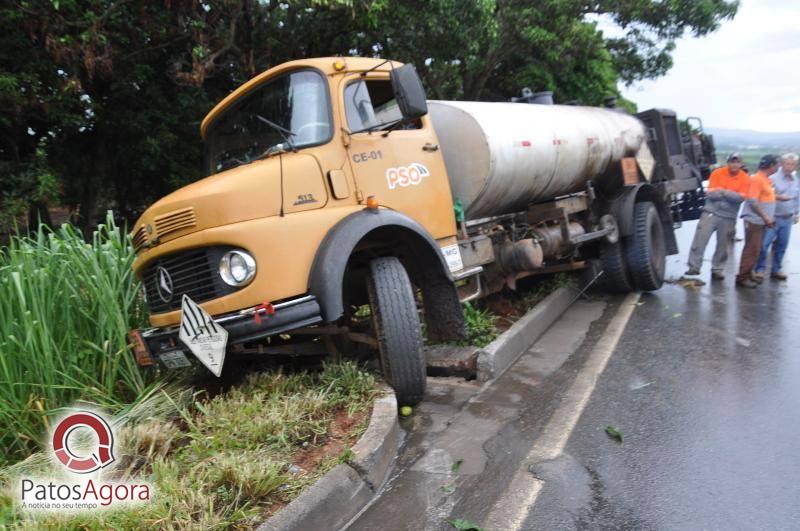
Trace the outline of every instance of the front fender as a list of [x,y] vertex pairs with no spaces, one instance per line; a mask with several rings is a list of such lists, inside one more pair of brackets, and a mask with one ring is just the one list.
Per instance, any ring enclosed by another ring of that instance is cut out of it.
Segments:
[[316,254],[309,277],[309,293],[315,296],[321,307],[323,319],[327,322],[332,322],[340,318],[344,312],[343,297],[343,285],[348,261],[357,244],[372,231],[381,228],[395,228],[405,232],[412,241],[419,260],[438,271],[438,275],[452,283],[453,278],[436,242],[428,232],[418,223],[406,215],[387,209],[365,209],[348,215],[331,228],[323,240]]

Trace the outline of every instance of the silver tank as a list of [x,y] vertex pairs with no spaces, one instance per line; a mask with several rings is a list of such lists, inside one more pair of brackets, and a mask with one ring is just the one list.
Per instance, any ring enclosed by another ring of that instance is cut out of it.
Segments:
[[444,157],[454,199],[461,199],[468,220],[523,210],[530,202],[539,202],[585,189],[587,182],[601,175],[614,163],[627,156],[636,156],[647,178],[652,167],[652,158],[645,142],[645,128],[639,120],[629,115],[605,109],[590,107],[512,103],[429,101],[428,106]]

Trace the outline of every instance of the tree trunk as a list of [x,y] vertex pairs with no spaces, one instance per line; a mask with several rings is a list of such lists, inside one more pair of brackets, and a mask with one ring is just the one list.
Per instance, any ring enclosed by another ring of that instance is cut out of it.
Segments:
[[37,232],[41,225],[52,228],[53,224],[49,211],[48,206],[45,202],[37,201],[32,201],[29,203],[27,228],[30,235],[31,234]]

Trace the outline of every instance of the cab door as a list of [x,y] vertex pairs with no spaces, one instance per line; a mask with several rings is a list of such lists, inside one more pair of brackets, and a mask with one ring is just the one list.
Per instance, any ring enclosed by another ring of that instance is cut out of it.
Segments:
[[357,188],[364,198],[374,196],[382,206],[396,210],[412,218],[428,230],[435,239],[454,235],[456,231],[451,192],[444,162],[430,118],[426,116],[413,122],[397,126],[401,117],[387,72],[375,72],[364,76],[357,74],[343,78],[341,90],[343,115],[341,120],[349,132],[346,139],[349,162]]

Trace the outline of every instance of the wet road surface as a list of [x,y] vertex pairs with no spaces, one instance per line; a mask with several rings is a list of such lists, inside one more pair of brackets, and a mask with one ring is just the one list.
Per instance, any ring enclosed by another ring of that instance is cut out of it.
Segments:
[[[715,282],[696,290],[673,285],[642,297],[611,360],[565,449],[570,462],[562,466],[573,473],[553,474],[525,525],[530,528],[727,529],[800,529],[800,421],[800,256],[797,230],[784,266],[791,279],[786,283],[766,281],[758,290],[735,289],[732,268],[723,283]],[[619,428],[624,433],[624,445],[615,444],[603,431],[608,424]],[[683,273],[682,260],[671,257],[670,274]],[[566,503],[577,491],[582,502]]]
[[[796,230],[785,260],[788,283],[766,282],[756,291],[734,288],[732,267],[738,264],[741,242],[732,253],[726,281],[710,283],[707,263],[703,274],[709,285],[696,288],[673,284],[635,300],[611,297],[578,302],[502,377],[485,387],[455,379],[431,379],[429,397],[406,422],[409,435],[395,471],[380,497],[353,522],[349,529],[453,529],[446,520],[460,518],[494,529],[800,529],[800,421],[800,231]],[[636,305],[606,363],[596,365],[616,318],[625,312],[624,304]],[[685,257],[695,224],[689,223],[679,232],[682,254],[668,259],[668,277],[677,278],[685,269]],[[617,427],[624,437],[623,445],[604,433],[607,426]],[[591,367],[600,370],[599,377],[586,379]],[[585,396],[575,396],[575,389],[589,391]]]

